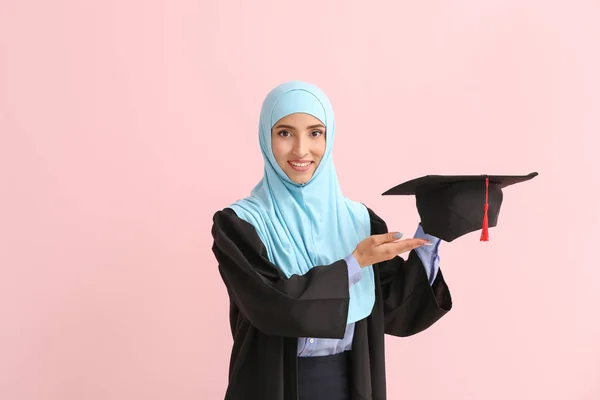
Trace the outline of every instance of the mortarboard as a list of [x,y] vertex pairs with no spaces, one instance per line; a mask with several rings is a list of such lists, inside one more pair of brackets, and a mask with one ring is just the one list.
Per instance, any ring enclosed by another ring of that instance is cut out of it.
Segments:
[[503,198],[502,189],[510,185],[530,180],[539,174],[535,172],[526,175],[457,175],[453,176],[445,175],[428,175],[405,182],[386,191],[381,195],[415,195],[417,208],[421,219],[421,225],[425,233],[435,236],[445,241],[450,242],[459,237],[482,228],[481,241],[489,241],[488,227],[496,227]]

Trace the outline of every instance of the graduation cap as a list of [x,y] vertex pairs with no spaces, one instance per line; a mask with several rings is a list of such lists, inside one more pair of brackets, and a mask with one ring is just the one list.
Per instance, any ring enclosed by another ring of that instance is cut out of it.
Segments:
[[454,176],[442,175],[428,175],[405,182],[386,191],[381,195],[415,195],[417,208],[421,219],[421,226],[426,233],[437,237],[445,241],[450,242],[459,237],[482,228],[481,241],[489,241],[488,227],[496,227],[503,198],[502,189],[508,186],[529,180],[537,176],[538,172],[533,172],[527,175],[458,175]]

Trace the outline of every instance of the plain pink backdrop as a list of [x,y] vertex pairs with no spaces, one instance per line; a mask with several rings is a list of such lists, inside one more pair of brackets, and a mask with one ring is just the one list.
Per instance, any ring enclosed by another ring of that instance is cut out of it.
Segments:
[[599,400],[600,396],[600,264],[597,253],[599,213],[600,5],[597,1],[327,1],[65,1],[0,0],[0,398],[8,400],[106,400],[221,399],[225,390],[231,340],[228,322],[228,299],[211,251],[210,220],[215,211],[248,194],[263,172],[256,130],[261,101],[273,85],[296,78],[316,83],[330,95],[338,120],[334,158],[344,193],[371,206],[394,229],[412,236],[418,220],[413,198],[381,197],[381,192],[398,183],[425,174],[508,174],[541,173],[533,181],[507,189],[498,227],[491,230],[491,242],[479,243],[479,232],[441,246],[442,265],[453,295],[455,308],[429,330],[411,338],[387,338],[389,399],[489,399]]

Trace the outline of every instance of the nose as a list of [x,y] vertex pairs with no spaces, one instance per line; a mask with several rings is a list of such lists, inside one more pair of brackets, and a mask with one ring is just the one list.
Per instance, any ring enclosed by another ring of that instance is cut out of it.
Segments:
[[294,143],[293,152],[294,155],[300,158],[306,155],[307,156],[309,143],[308,142],[308,138],[303,137],[303,135],[298,135]]

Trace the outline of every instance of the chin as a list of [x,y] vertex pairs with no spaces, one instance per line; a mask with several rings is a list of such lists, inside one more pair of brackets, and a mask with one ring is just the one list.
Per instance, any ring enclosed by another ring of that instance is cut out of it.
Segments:
[[295,183],[300,184],[304,184],[308,182],[309,182],[313,175],[313,171],[302,174],[298,174],[297,172],[293,171],[287,173],[288,177]]

